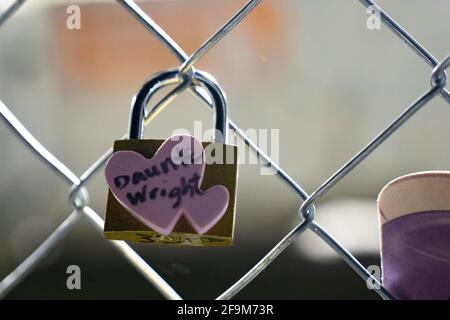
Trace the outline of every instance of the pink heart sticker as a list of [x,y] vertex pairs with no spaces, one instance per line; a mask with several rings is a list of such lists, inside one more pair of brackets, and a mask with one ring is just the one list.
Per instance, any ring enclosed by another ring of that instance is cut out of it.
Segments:
[[105,172],[105,177],[111,191],[120,204],[139,220],[152,229],[164,235],[170,234],[183,214],[187,220],[199,234],[203,234],[213,227],[223,216],[228,206],[229,196],[228,190],[224,186],[216,185],[203,192],[200,188],[204,175],[205,169],[204,150],[202,144],[192,136],[184,135],[176,135],[164,141],[151,160],[134,151],[120,151],[113,154],[106,165]]

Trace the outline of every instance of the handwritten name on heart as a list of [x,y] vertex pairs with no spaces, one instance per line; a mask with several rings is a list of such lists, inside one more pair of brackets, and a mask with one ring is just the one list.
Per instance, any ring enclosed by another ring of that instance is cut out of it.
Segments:
[[228,190],[224,186],[216,185],[205,191],[200,190],[205,170],[205,159],[203,146],[198,140],[191,136],[185,135],[177,135],[166,140],[157,151],[152,159],[148,159],[135,151],[120,151],[113,154],[106,165],[105,172],[105,177],[111,191],[120,204],[139,220],[152,229],[164,235],[169,235],[183,214],[199,235],[205,233],[217,223],[223,216],[228,206],[229,196]]

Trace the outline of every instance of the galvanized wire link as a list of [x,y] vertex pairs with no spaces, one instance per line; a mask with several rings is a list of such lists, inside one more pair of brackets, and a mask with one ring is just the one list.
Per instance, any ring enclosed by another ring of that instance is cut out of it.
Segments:
[[[380,17],[382,22],[396,35],[404,42],[425,62],[431,67],[433,68],[440,62],[429,52],[416,40],[404,29],[372,0],[357,0],[367,8],[372,7],[380,13]],[[440,93],[440,96],[448,102],[446,103],[450,103],[450,93],[447,89],[443,89]]]
[[12,290],[24,279],[29,275],[34,268],[49,254],[51,250],[55,248],[59,242],[61,242],[79,219],[81,215],[79,211],[75,210],[66,218],[62,224],[58,226],[48,238],[14,270],[0,282],[0,299],[4,298]]
[[[114,240],[115,241],[110,241],[115,248],[142,274],[165,298],[175,300],[180,300],[182,299],[174,289],[152,268],[124,241],[120,241]],[[93,209],[89,207],[85,207],[83,210],[95,227],[100,233],[104,233],[103,232],[104,221],[100,217]]]
[[204,43],[200,47],[197,51],[196,51],[187,59],[185,61],[180,68],[181,73],[187,73],[194,64],[207,52],[214,46],[227,34],[232,30],[261,2],[261,0],[251,0],[240,10],[224,25],[213,35]]
[[184,61],[187,57],[187,55],[169,35],[152,19],[132,0],[116,0],[120,4],[140,22],[160,41],[165,44],[180,61]]
[[0,16],[0,28],[6,20],[15,13],[20,6],[26,1],[24,0],[17,0],[11,4]]
[[[59,243],[78,220],[77,212],[83,211],[90,220],[97,226],[99,231],[102,232],[104,222],[97,213],[90,208],[85,206],[87,201],[87,194],[78,195],[76,190],[83,192],[83,189],[77,189],[81,185],[79,178],[70,179],[74,174],[35,139],[9,110],[4,104],[0,102],[0,114],[5,121],[16,135],[46,164],[61,176],[64,177],[68,183],[74,182],[71,193],[75,202],[77,198],[82,202],[73,205],[78,209],[57,228],[29,257],[4,279],[0,283],[0,298],[3,297],[32,271],[41,260]],[[156,289],[167,298],[172,299],[180,299],[180,296],[141,258],[137,254],[133,249],[124,243],[120,242],[111,242],[144,276],[148,281],[155,285]]]
[[0,115],[6,123],[12,130],[16,135],[22,142],[24,144],[45,163],[56,173],[68,183],[77,185],[80,184],[79,178],[66,166],[59,160],[55,157],[36,139],[33,136],[20,122],[8,108],[0,100]]
[[322,227],[316,222],[312,222],[309,228],[327,243],[334,251],[338,253],[345,262],[366,282],[370,280],[374,286],[373,287],[376,292],[384,299],[388,300],[393,299],[392,295],[384,288],[381,285],[378,280],[374,278],[362,264],[347,250]]
[[445,70],[450,62],[450,54],[433,70],[430,77],[432,85],[431,89],[418,99],[408,108],[393,122],[374,139],[364,148],[342,167],[332,176],[320,186],[317,190],[313,192],[303,204],[301,208],[301,212],[303,215],[307,214],[307,210],[315,201],[321,197],[359,164],[409,119],[432,99],[443,90],[446,84]]
[[235,283],[217,298],[217,300],[227,300],[232,298],[238,293],[246,286],[260,273],[267,268],[270,263],[272,262],[294,241],[308,228],[308,222],[304,221],[296,227],[283,238],[275,247],[246,274],[238,281]]
[[[315,213],[314,203],[361,162],[414,114],[438,94],[450,103],[450,94],[444,87],[447,81],[445,70],[450,64],[450,56],[440,63],[396,22],[372,1],[366,0],[358,0],[366,7],[372,6],[379,11],[382,21],[401,39],[426,62],[434,68],[430,78],[432,88],[415,102],[388,127],[315,191],[310,196],[285,172],[252,141],[245,134],[230,118],[229,126],[248,148],[258,155],[263,165],[271,168],[276,174],[298,197],[302,204],[299,211],[304,220],[281,240],[274,248],[245,275],[216,299],[230,299],[239,292],[273,261],[284,250],[308,228],[310,229],[334,250],[363,279],[379,284],[351,253],[346,250],[342,245],[314,221]],[[69,196],[71,203],[76,209],[27,259],[0,283],[0,297],[3,297],[25,277],[49,251],[59,243],[78,219],[80,211],[84,213],[94,224],[97,230],[102,231],[104,222],[96,212],[88,206],[88,195],[85,185],[89,180],[104,164],[112,153],[112,149],[108,150],[83,173],[79,178],[39,143],[4,104],[0,102],[0,115],[22,142],[72,187]],[[181,64],[179,73],[196,72],[193,66],[197,61],[245,18],[261,1],[257,0],[248,1],[231,19],[189,57],[176,42],[131,0],[116,0],[163,43],[177,58]],[[134,251],[124,241],[110,241],[131,263],[165,297],[171,299],[182,299],[171,286]],[[185,85],[181,84],[158,103],[146,116],[145,124],[152,120],[184,89]],[[212,101],[203,89],[194,80],[189,90],[211,107]],[[16,0],[0,17],[1,26],[25,0]],[[377,291],[385,300],[393,298],[381,285]]]

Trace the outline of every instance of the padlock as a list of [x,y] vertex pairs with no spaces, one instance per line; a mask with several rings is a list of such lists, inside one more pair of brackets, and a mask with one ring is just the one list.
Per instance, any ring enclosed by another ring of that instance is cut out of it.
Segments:
[[200,246],[218,246],[231,245],[233,241],[238,169],[238,146],[226,145],[228,125],[227,107],[224,93],[210,75],[200,71],[194,72],[192,81],[201,86],[211,99],[215,118],[215,133],[213,142],[200,142],[190,135],[177,135],[165,140],[158,139],[143,140],[143,128],[147,103],[157,90],[169,84],[178,84],[185,80],[179,74],[178,70],[171,70],[157,74],[145,83],[132,100],[131,114],[128,139],[115,141],[112,155],[105,168],[105,175],[109,188],[104,229],[105,237],[112,240],[122,240],[134,242]]

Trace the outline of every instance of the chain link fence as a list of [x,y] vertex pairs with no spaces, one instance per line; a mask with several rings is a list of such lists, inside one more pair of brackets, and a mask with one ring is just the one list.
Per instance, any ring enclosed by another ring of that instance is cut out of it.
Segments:
[[[300,223],[294,228],[253,267],[241,278],[216,298],[230,300],[266,268],[289,246],[300,237],[305,230],[310,229],[338,254],[364,281],[370,281],[375,291],[384,299],[393,299],[391,295],[356,258],[315,220],[316,213],[315,204],[331,189],[419,110],[438,95],[450,104],[450,92],[444,88],[447,82],[445,70],[450,64],[450,56],[440,62],[411,36],[393,19],[375,3],[369,0],[358,0],[364,7],[371,10],[392,32],[433,69],[430,76],[431,88],[421,96],[359,152],[313,192],[309,194],[251,140],[246,135],[233,120],[229,118],[229,128],[244,142],[247,147],[258,155],[263,165],[271,168],[279,179],[297,196],[301,203],[298,213]],[[94,209],[89,206],[89,197],[87,185],[91,178],[98,173],[112,153],[112,149],[108,150],[79,177],[53,155],[28,131],[8,108],[0,100],[0,112],[2,119],[23,144],[27,145],[32,153],[41,159],[48,167],[71,187],[68,197],[73,210],[70,214],[43,243],[14,270],[0,282],[0,297],[4,297],[26,277],[55,246],[63,240],[67,234],[82,216],[88,217],[99,232],[103,232],[103,220]],[[194,64],[241,22],[262,0],[249,0],[230,20],[206,41],[190,56],[132,0],[116,0],[120,5],[166,46],[170,54],[174,55],[180,62],[179,73],[186,74],[194,70]],[[181,295],[174,290],[152,267],[127,244],[122,241],[110,241],[113,246],[141,273],[143,277],[167,299],[182,299]],[[181,91],[188,90],[211,108],[210,98],[194,84],[182,83],[157,103],[153,110],[159,111],[169,104]],[[16,11],[25,0],[17,0],[0,15],[0,26]],[[147,114],[146,124],[152,120],[158,112]]]

